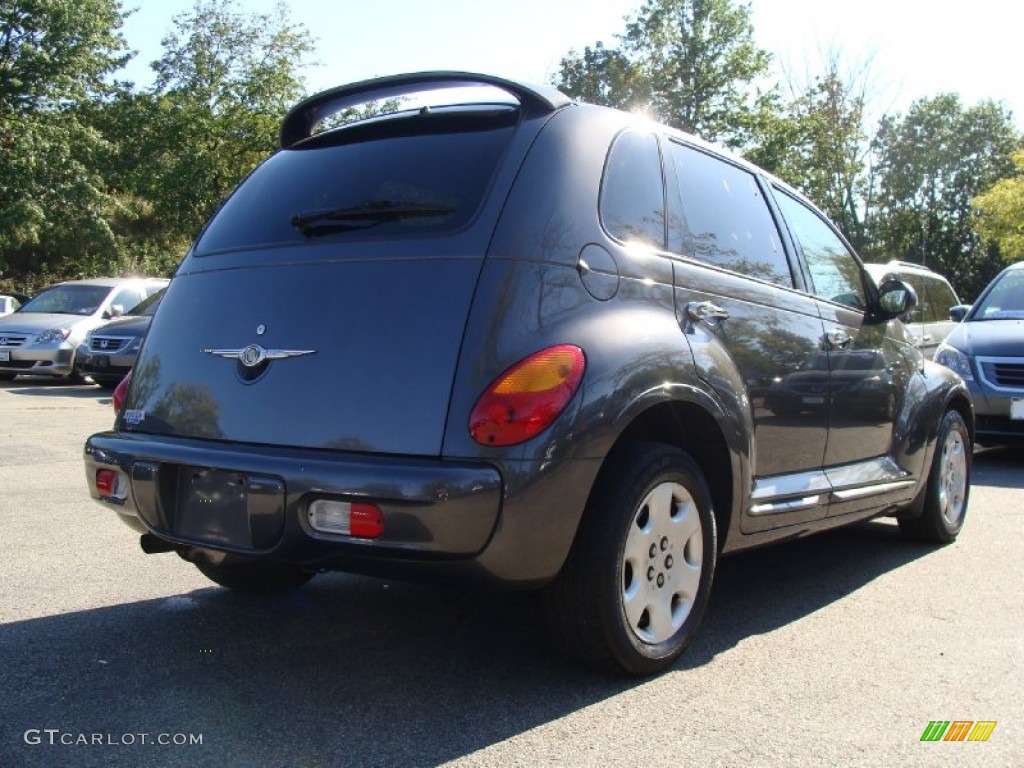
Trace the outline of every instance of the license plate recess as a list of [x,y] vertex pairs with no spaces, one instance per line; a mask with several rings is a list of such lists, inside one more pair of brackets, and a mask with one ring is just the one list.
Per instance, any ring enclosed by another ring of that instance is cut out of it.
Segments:
[[176,500],[173,517],[173,532],[176,537],[229,549],[246,550],[265,550],[277,543],[283,530],[284,516],[284,482],[277,478],[218,469],[190,466],[177,466]]

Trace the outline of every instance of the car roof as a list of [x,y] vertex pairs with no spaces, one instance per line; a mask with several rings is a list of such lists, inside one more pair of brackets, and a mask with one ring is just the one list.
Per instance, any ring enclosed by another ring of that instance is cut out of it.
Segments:
[[165,278],[141,277],[125,277],[121,278],[96,278],[68,281],[63,281],[47,287],[51,288],[60,285],[88,285],[104,287],[113,287],[125,284],[134,283],[165,283],[170,282]]
[[865,267],[870,273],[879,275],[891,272],[900,272],[933,276],[938,277],[943,277],[942,275],[929,267],[928,266],[895,259],[885,263],[865,263]]

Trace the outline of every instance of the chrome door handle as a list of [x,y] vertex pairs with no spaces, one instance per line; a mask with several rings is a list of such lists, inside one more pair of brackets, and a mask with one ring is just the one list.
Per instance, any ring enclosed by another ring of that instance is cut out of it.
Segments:
[[687,305],[686,311],[691,320],[698,322],[703,321],[711,325],[715,325],[719,322],[729,318],[729,312],[709,301],[702,302],[692,302]]
[[833,329],[826,332],[826,338],[827,342],[830,347],[844,350],[849,348],[852,338],[848,333],[841,329]]

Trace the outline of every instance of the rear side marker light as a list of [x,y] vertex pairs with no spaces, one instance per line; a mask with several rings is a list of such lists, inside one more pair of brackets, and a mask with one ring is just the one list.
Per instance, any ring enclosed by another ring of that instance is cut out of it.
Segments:
[[375,539],[381,536],[384,530],[384,522],[381,510],[374,504],[362,502],[348,502],[320,499],[311,503],[307,512],[307,517],[310,527],[316,532],[341,535],[358,538]]
[[101,497],[124,499],[126,496],[126,483],[122,478],[121,473],[116,470],[110,469],[97,469],[95,479],[95,486],[98,493]]
[[112,405],[116,415],[120,412],[129,387],[132,371],[130,370],[126,376],[119,382],[114,391],[112,397]]
[[479,398],[470,416],[469,430],[475,441],[486,446],[508,446],[524,442],[546,429],[563,411],[579,387],[585,368],[585,358],[581,349],[571,345],[559,345],[542,350],[522,360],[507,370],[490,385]]

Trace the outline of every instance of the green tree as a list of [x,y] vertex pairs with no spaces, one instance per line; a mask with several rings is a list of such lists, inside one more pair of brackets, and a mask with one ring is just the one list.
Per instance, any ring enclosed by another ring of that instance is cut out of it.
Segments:
[[130,57],[125,42],[118,31],[126,14],[122,12],[120,2],[112,0],[6,0],[0,8],[0,115],[21,115],[75,105],[108,92],[111,87],[106,76],[122,67]]
[[866,100],[862,77],[840,74],[839,57],[834,55],[827,61],[824,73],[816,77],[783,106],[763,111],[753,133],[753,147],[744,152],[748,159],[774,173],[807,195],[834,221],[859,251],[869,246],[865,218],[869,210],[867,169],[868,141],[863,125]]
[[981,192],[1012,173],[1011,153],[1019,147],[1020,140],[1007,109],[988,100],[966,110],[955,93],[914,101],[905,117],[884,117],[875,140],[878,185],[875,239],[883,256],[925,264],[950,277],[960,292],[974,296],[1001,266],[997,248],[985,245],[974,229],[972,201]]
[[768,73],[770,54],[754,45],[749,5],[728,0],[647,0],[635,16],[626,18],[626,31],[618,36],[621,46],[608,50],[599,44],[585,50],[582,56],[572,52],[564,59],[552,83],[574,97],[616,107],[646,106],[668,125],[734,146],[742,146],[749,138],[749,126],[765,96],[754,87],[755,81]]
[[277,148],[280,122],[287,109],[305,93],[301,70],[314,47],[304,26],[290,23],[286,7],[280,3],[271,14],[244,15],[236,10],[234,0],[198,0],[191,12],[174,18],[174,30],[163,40],[164,54],[152,65],[157,76],[153,89],[139,102],[125,106],[146,116],[133,175],[135,193],[152,206],[141,213],[160,223],[168,238],[190,241],[221,202],[254,167]]
[[1005,261],[1013,262],[1024,259],[1024,150],[1013,153],[1011,158],[1016,170],[1014,175],[1000,180],[986,191],[974,198],[973,204],[975,209],[975,229],[981,237],[996,244]]
[[625,110],[644,109],[651,101],[651,94],[640,68],[636,65],[620,50],[606,48],[603,43],[598,42],[592,47],[587,45],[581,55],[572,51],[562,59],[559,73],[554,82],[557,87],[581,101]]
[[0,8],[0,147],[5,161],[0,165],[0,274],[19,277],[27,273],[67,272],[88,275],[110,252],[115,242],[107,220],[116,203],[106,194],[100,159],[105,151],[104,137],[83,118],[83,106],[110,94],[115,87],[108,78],[130,57],[119,31],[125,14],[116,0],[7,0]]

